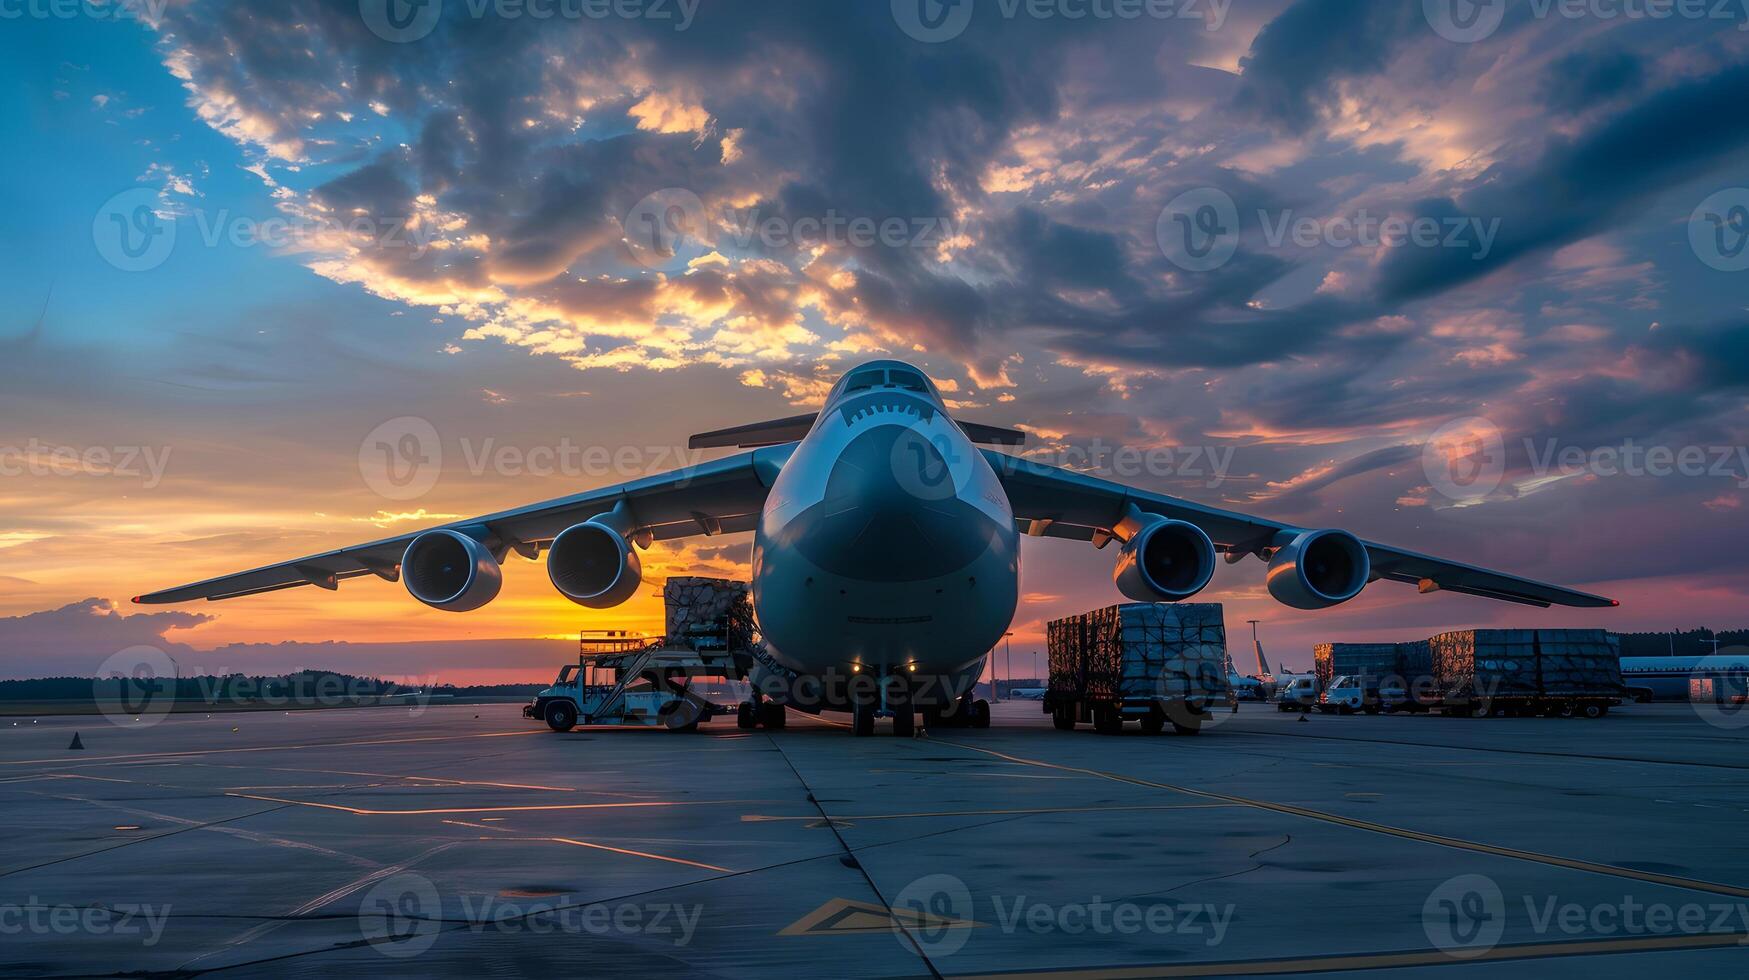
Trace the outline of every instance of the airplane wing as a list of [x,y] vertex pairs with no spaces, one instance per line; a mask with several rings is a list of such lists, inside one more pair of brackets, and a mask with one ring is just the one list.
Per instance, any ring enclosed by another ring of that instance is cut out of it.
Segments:
[[[637,536],[656,540],[753,530],[772,482],[793,450],[792,444],[756,450],[659,475],[435,527],[485,529],[500,559],[508,549],[532,558],[559,533],[574,524],[625,505]],[[309,585],[334,590],[342,580],[367,575],[397,581],[401,559],[411,540],[431,527],[401,535],[136,597],[134,603],[161,604],[203,599],[219,600]]]
[[[1114,482],[988,450],[981,450],[1003,483],[1021,531],[1031,535],[1091,540],[1103,546],[1132,503],[1141,510],[1198,525],[1232,563],[1247,554],[1262,554],[1282,531],[1306,530],[1295,526],[1203,505],[1177,497],[1130,488]],[[1448,591],[1538,606],[1610,607],[1620,604],[1615,600],[1364,540],[1374,578],[1418,585],[1424,591]]]

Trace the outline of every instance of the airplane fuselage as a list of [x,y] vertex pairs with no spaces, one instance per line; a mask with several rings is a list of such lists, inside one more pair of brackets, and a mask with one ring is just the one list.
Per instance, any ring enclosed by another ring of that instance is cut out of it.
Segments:
[[939,679],[961,692],[974,683],[985,657],[1011,625],[1018,599],[1018,538],[1011,506],[995,473],[979,451],[931,394],[890,385],[835,394],[809,434],[798,444],[773,485],[756,531],[752,561],[753,600],[769,655],[787,669],[809,676],[854,673]]

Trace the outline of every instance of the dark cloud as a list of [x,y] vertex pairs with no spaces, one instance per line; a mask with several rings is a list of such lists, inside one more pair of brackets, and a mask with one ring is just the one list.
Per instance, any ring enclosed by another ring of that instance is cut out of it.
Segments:
[[1545,252],[1610,227],[1651,196],[1699,176],[1739,154],[1749,138],[1749,114],[1741,110],[1749,100],[1749,65],[1738,65],[1714,76],[1662,91],[1572,141],[1559,139],[1526,168],[1499,164],[1487,170],[1460,199],[1425,200],[1417,210],[1423,219],[1500,220],[1499,235],[1485,258],[1463,248],[1399,248],[1389,255],[1380,270],[1380,291],[1385,300],[1401,301],[1428,295],[1488,274],[1528,256]]
[[1637,54],[1623,49],[1576,50],[1553,61],[1548,69],[1543,88],[1544,103],[1552,110],[1572,114],[1582,113],[1637,91],[1645,81],[1643,62]]
[[1418,4],[1351,0],[1300,0],[1263,28],[1242,60],[1243,77],[1233,105],[1241,111],[1299,133],[1309,129],[1319,109],[1333,98],[1333,84],[1344,78],[1379,72],[1386,67],[1402,40],[1428,30]]

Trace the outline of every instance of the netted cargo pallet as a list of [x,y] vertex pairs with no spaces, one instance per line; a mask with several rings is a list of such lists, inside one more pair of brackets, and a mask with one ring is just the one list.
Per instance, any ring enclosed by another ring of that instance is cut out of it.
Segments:
[[1228,685],[1224,666],[1228,652],[1221,604],[1193,603],[1132,603],[1107,607],[1049,622],[1047,628],[1051,693],[1092,700],[1133,700],[1225,697]]
[[1483,698],[1565,698],[1585,696],[1615,697],[1621,693],[1619,653],[1604,630],[1489,630],[1458,631],[1436,635],[1429,642],[1434,678],[1443,697],[1459,701]]
[[1327,688],[1334,677],[1354,675],[1364,675],[1376,680],[1396,677],[1401,673],[1400,644],[1392,643],[1321,643],[1314,646],[1314,670],[1321,689]]
[[1545,696],[1619,696],[1622,687],[1618,640],[1602,629],[1545,629],[1537,631],[1538,659],[1542,689]]
[[741,651],[749,648],[753,643],[754,621],[748,585],[738,581],[706,577],[674,577],[666,580],[664,587],[665,631],[669,644],[688,646],[701,651],[720,650]]

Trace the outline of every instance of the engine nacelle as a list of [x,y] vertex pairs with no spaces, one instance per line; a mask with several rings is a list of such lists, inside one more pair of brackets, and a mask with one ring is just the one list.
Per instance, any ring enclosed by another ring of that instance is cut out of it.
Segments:
[[1207,534],[1194,524],[1149,514],[1155,519],[1145,524],[1131,536],[1120,551],[1114,574],[1114,582],[1121,593],[1131,600],[1145,602],[1178,601],[1191,597],[1208,585],[1215,567],[1215,549]]
[[1277,550],[1270,562],[1267,578],[1268,591],[1279,602],[1298,609],[1321,609],[1347,601],[1360,593],[1370,579],[1370,562],[1364,545],[1351,533],[1340,530],[1312,530],[1299,532]]
[[436,529],[419,534],[409,543],[401,562],[401,575],[407,590],[418,600],[437,609],[455,612],[471,611],[485,605],[497,596],[502,586],[502,569],[492,553],[484,544],[472,537],[451,529]]
[[622,603],[634,594],[641,582],[641,562],[628,539],[595,518],[565,529],[549,545],[547,561],[549,576],[556,589],[571,601],[590,608],[608,608]]

